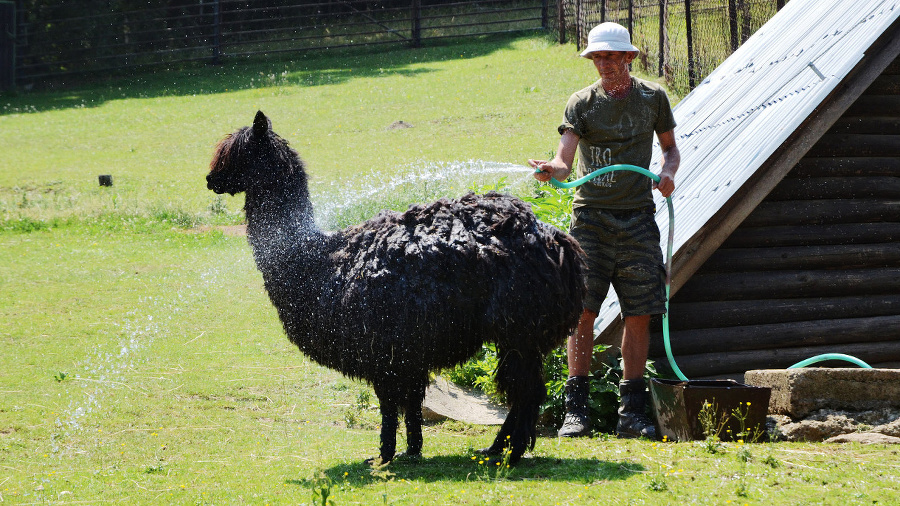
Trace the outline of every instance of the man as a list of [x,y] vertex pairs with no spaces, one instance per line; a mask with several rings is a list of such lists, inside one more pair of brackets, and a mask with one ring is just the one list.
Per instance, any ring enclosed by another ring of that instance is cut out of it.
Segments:
[[619,385],[621,398],[617,431],[619,437],[656,439],[655,426],[645,414],[647,395],[643,374],[648,354],[650,317],[665,312],[665,274],[651,187],[667,197],[674,191],[674,179],[680,160],[674,134],[675,121],[665,91],[657,84],[632,77],[628,67],[640,51],[630,43],[630,36],[625,28],[615,23],[602,23],[589,32],[588,47],[580,55],[592,60],[601,78],[598,82],[571,95],[559,130],[561,138],[554,160],[529,160],[537,179],[546,183],[552,177],[563,182],[570,174],[577,150],[579,156],[578,177],[610,165],[628,164],[646,168],[651,164],[653,134],[658,136],[663,157],[659,183],[654,184],[648,177],[629,171],[615,171],[594,179],[576,189],[571,233],[581,244],[587,255],[588,269],[586,282],[588,289],[584,310],[574,335],[570,337],[567,347],[569,374],[566,384],[566,417],[559,434],[562,438],[590,435],[588,400],[590,391],[589,378],[593,347],[593,325],[611,283],[618,296],[625,327],[622,340],[623,380]]

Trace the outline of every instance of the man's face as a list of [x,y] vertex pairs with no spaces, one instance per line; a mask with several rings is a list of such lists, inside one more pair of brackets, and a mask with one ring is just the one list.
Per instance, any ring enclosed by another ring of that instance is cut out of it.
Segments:
[[601,78],[608,79],[615,79],[624,76],[628,76],[628,65],[632,62],[636,55],[635,53],[623,51],[594,51],[590,56]]

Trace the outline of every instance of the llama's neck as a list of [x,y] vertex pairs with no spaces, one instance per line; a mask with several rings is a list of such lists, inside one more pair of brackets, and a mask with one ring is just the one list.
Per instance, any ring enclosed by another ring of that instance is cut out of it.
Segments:
[[248,224],[248,238],[254,250],[254,255],[260,269],[265,274],[268,269],[278,269],[287,261],[297,259],[297,255],[314,249],[322,240],[322,232],[315,226],[312,206],[304,180],[299,184],[281,188],[277,191],[248,192],[245,207]]

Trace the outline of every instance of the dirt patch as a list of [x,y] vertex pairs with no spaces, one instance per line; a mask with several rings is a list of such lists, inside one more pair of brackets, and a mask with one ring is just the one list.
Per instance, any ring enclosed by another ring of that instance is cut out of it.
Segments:
[[413,125],[412,125],[401,120],[398,120],[389,125],[386,129],[389,130],[395,130],[400,129],[413,128]]

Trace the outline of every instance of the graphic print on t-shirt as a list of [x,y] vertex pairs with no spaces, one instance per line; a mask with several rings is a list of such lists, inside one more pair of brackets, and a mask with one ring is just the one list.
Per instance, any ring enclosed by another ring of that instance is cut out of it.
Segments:
[[[588,174],[594,171],[611,165],[611,149],[595,146],[590,146],[590,170]],[[613,171],[594,178],[589,182],[594,185],[607,188],[612,187],[615,183],[615,176],[616,172]]]

